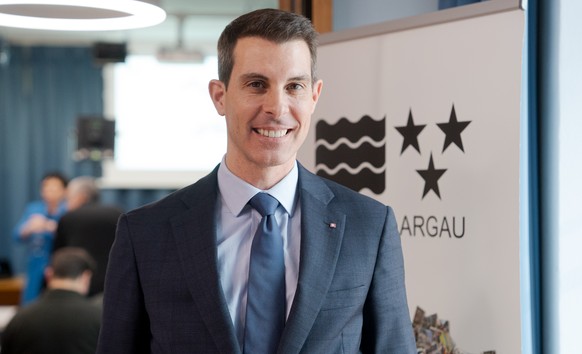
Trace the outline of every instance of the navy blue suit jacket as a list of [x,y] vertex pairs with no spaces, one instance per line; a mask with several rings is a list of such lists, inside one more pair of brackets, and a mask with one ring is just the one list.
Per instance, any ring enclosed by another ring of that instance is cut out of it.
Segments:
[[[225,353],[241,353],[220,281],[217,266],[216,223],[216,204],[218,196],[217,173],[216,168],[211,174],[191,185],[157,202],[130,212],[121,217],[110,257],[104,300],[104,312],[98,353]],[[406,298],[402,252],[396,221],[391,208],[337,184],[316,176],[300,166],[298,187],[302,212],[299,280],[295,296],[277,353],[390,353],[401,354],[416,353],[414,338]]]

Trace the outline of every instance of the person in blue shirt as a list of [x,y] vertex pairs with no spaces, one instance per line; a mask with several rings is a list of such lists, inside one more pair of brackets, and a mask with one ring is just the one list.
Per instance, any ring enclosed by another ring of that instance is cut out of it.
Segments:
[[42,177],[40,191],[42,199],[28,203],[23,214],[14,229],[13,236],[15,240],[26,244],[28,257],[25,286],[22,294],[21,305],[26,305],[35,300],[42,290],[45,269],[49,262],[52,250],[54,234],[59,219],[66,211],[65,193],[68,181],[61,173],[51,172]]

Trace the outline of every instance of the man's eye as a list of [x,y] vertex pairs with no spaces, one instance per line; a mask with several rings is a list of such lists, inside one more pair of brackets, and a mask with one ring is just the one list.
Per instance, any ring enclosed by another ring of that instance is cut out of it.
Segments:
[[298,83],[295,83],[288,85],[288,89],[293,91],[300,90],[304,88],[304,85]]
[[264,84],[263,83],[259,81],[257,81],[249,83],[249,86],[253,88],[263,88],[264,86]]

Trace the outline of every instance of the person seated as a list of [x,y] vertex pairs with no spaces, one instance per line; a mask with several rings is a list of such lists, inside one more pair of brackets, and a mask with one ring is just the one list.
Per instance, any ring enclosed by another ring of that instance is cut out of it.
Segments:
[[1,337],[1,354],[21,353],[36,354],[54,353],[65,354],[95,354],[101,322],[101,308],[92,303],[87,297],[92,274],[95,268],[95,260],[82,248],[66,247],[55,252],[45,272],[47,284],[47,290],[38,300],[20,309],[7,325]]

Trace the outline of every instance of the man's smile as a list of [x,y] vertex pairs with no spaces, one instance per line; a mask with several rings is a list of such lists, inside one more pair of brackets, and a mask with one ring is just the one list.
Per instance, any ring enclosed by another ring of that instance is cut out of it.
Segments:
[[276,130],[271,130],[259,128],[253,130],[262,136],[274,138],[279,138],[285,136],[289,130],[288,129]]

